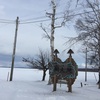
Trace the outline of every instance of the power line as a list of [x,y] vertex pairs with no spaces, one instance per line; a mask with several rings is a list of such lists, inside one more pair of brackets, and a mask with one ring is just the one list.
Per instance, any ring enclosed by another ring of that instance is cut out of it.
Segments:
[[41,16],[41,17],[29,18],[30,19],[20,20],[21,22],[23,21],[26,22],[24,21],[28,22],[27,21],[35,20],[39,19],[46,18],[46,16]]
[[0,19],[0,23],[15,23],[15,21],[13,20],[4,19]]
[[11,20],[5,19],[0,19],[0,23],[4,23],[13,24],[15,23],[15,20]]
[[[39,17],[31,18],[23,20],[19,20],[22,22],[27,22],[28,21],[41,19],[47,18],[47,16],[41,16]],[[65,12],[60,12],[55,15],[58,15],[63,14]]]
[[[50,18],[46,19],[45,20],[46,16],[42,16],[40,17],[32,18],[24,20],[21,20],[19,24],[27,24],[36,23],[50,21],[51,19]],[[13,24],[17,23],[13,20],[1,19],[0,18],[0,23],[4,23]],[[82,15],[86,13],[90,13],[94,11],[89,11],[81,13],[73,14],[66,17],[71,17],[74,16],[72,17]],[[57,19],[60,19],[64,17],[62,15],[61,17],[57,17]],[[63,12],[58,12],[60,13],[56,13],[58,14],[56,15],[63,14]],[[32,20],[33,20],[33,21],[32,22]]]
[[[41,21],[43,19],[47,17],[45,16],[41,16],[39,17],[31,18],[23,20],[19,20],[24,23],[26,23],[24,22],[31,23],[28,21],[30,21],[35,20],[36,23],[37,22],[39,22],[39,21],[36,21],[37,20],[40,19],[41,19],[40,22]],[[2,19],[0,19],[0,23],[6,23],[11,24],[15,24],[15,20]],[[65,13],[63,12],[60,12],[56,13],[56,15],[60,15]],[[81,8],[76,9],[79,10]],[[48,20],[49,20],[50,19],[48,19]],[[45,20],[44,19],[44,21],[45,21]],[[46,19],[46,20],[47,20],[47,19]],[[34,23],[34,21],[33,22]]]
[[12,22],[0,21],[0,23],[4,23],[11,24],[15,24],[15,22]]
[[[24,22],[20,22],[20,24],[27,24],[36,23],[43,22],[51,20],[52,19],[44,19],[46,20],[42,20],[32,21]],[[73,14],[66,17],[72,17],[82,15],[84,14],[93,12],[94,11],[89,11],[87,12],[80,13],[76,14]],[[62,15],[61,17],[57,17],[57,19],[59,19],[63,18]]]
[[44,19],[46,20],[41,20],[33,21],[23,22],[18,23],[20,24],[29,24],[34,23],[43,22],[51,20],[52,19]]
[[2,19],[0,19],[0,20],[5,21],[9,21],[7,22],[11,21],[9,22],[13,21],[14,21],[14,20]]

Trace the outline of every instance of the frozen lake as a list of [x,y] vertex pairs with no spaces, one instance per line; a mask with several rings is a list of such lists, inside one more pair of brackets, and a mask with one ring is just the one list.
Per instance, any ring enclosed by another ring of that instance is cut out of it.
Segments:
[[[14,68],[13,76],[13,80],[16,81],[30,81],[41,80],[42,78],[42,71],[35,69],[28,69],[18,68]],[[8,68],[0,68],[0,80],[2,80],[6,81],[8,77],[9,79],[10,76],[10,70],[12,69]],[[94,81],[92,80],[97,81],[98,77],[98,73],[96,72],[87,72],[87,80],[90,81]],[[79,74],[77,78],[77,81],[79,79],[83,81],[85,80],[85,72],[79,72]],[[48,76],[48,72],[47,71],[46,79],[47,81],[49,74]]]
[[[42,77],[42,71],[31,69],[22,69],[16,68],[14,69],[13,80],[12,82],[7,81],[8,73],[10,73],[10,68],[0,68],[0,100],[35,100],[33,99],[38,100],[74,100],[72,99],[77,100],[100,100],[100,89],[98,89],[98,87],[96,83],[98,78],[98,73],[90,73],[92,72],[87,73],[87,82],[83,81],[85,80],[85,73],[83,72],[79,72],[79,74],[75,83],[73,86],[73,92],[71,93],[66,92],[67,90],[67,85],[65,84],[61,84],[61,87],[60,84],[57,84],[57,91],[53,92],[52,93],[53,87],[52,85],[47,85],[48,81],[48,75],[47,73],[46,80],[45,82],[41,81]],[[81,87],[81,86],[81,81],[83,85],[83,87]]]

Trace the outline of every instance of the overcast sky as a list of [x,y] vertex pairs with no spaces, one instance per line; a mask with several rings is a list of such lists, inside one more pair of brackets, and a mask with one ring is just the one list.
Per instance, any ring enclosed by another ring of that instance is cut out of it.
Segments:
[[[9,66],[11,66],[11,62],[12,56],[14,39],[15,31],[15,21],[18,15],[20,23],[18,27],[18,33],[16,51],[16,57],[15,66],[22,66],[26,65],[22,62],[22,57],[32,57],[37,54],[38,54],[39,48],[45,50],[50,50],[50,44],[49,40],[43,38],[43,31],[40,27],[41,23],[46,27],[47,27],[49,32],[50,28],[50,24],[51,22],[50,20],[46,21],[42,21],[40,20],[45,20],[50,18],[46,17],[46,12],[52,13],[52,7],[51,9],[50,2],[52,0],[0,0],[0,65]],[[61,59],[65,60],[68,56],[66,52],[63,52],[63,50],[67,48],[64,44],[66,41],[65,36],[67,37],[72,36],[76,36],[76,33],[73,27],[72,28],[73,23],[72,25],[68,24],[67,26],[56,30],[55,33],[55,48],[57,48],[58,49],[60,53],[59,57],[61,57]],[[57,9],[58,17],[60,17],[64,14],[60,12],[62,12],[65,10],[66,6],[66,0],[59,0]],[[83,57],[78,53],[78,49],[74,46],[72,47],[71,47],[75,53],[73,56],[78,63],[84,63]],[[32,22],[34,23],[26,23],[28,22]],[[39,22],[35,22],[36,21],[41,21]],[[59,25],[59,20],[58,23]]]

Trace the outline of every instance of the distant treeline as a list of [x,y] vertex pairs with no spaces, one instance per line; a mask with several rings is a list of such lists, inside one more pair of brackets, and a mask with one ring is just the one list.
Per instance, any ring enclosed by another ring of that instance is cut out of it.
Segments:
[[98,68],[78,68],[78,71],[82,71],[93,72],[98,72]]

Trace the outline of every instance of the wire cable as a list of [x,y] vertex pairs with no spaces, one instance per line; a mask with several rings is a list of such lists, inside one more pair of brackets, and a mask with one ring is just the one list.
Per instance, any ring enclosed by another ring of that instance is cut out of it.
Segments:
[[[43,18],[47,18],[45,16],[41,16],[41,17],[32,18],[30,19],[22,20],[18,23],[21,24],[29,24],[34,23],[45,22],[51,20],[50,18],[46,19]],[[4,19],[0,19],[0,23],[6,23],[11,24],[15,24],[17,22],[14,20],[10,20]],[[90,13],[94,11],[86,11],[88,12],[78,13],[66,16],[69,17],[71,17],[74,16],[72,17],[77,16],[87,13]],[[60,19],[64,17],[62,15],[61,17],[57,17],[57,19]],[[58,15],[61,14],[63,14],[63,12],[59,12],[61,13],[58,13]]]
[[41,20],[33,21],[23,22],[18,23],[20,24],[29,24],[34,23],[43,22],[51,20],[52,19],[44,19],[46,20]]
[[[18,23],[20,24],[27,24],[36,23],[43,22],[51,20],[52,19],[46,19],[44,20],[39,20],[33,21],[23,22]],[[72,17],[82,15],[86,13],[90,13],[94,11],[88,11],[83,13],[73,14],[66,17]],[[62,17],[57,17],[57,19],[60,19],[64,17]]]

